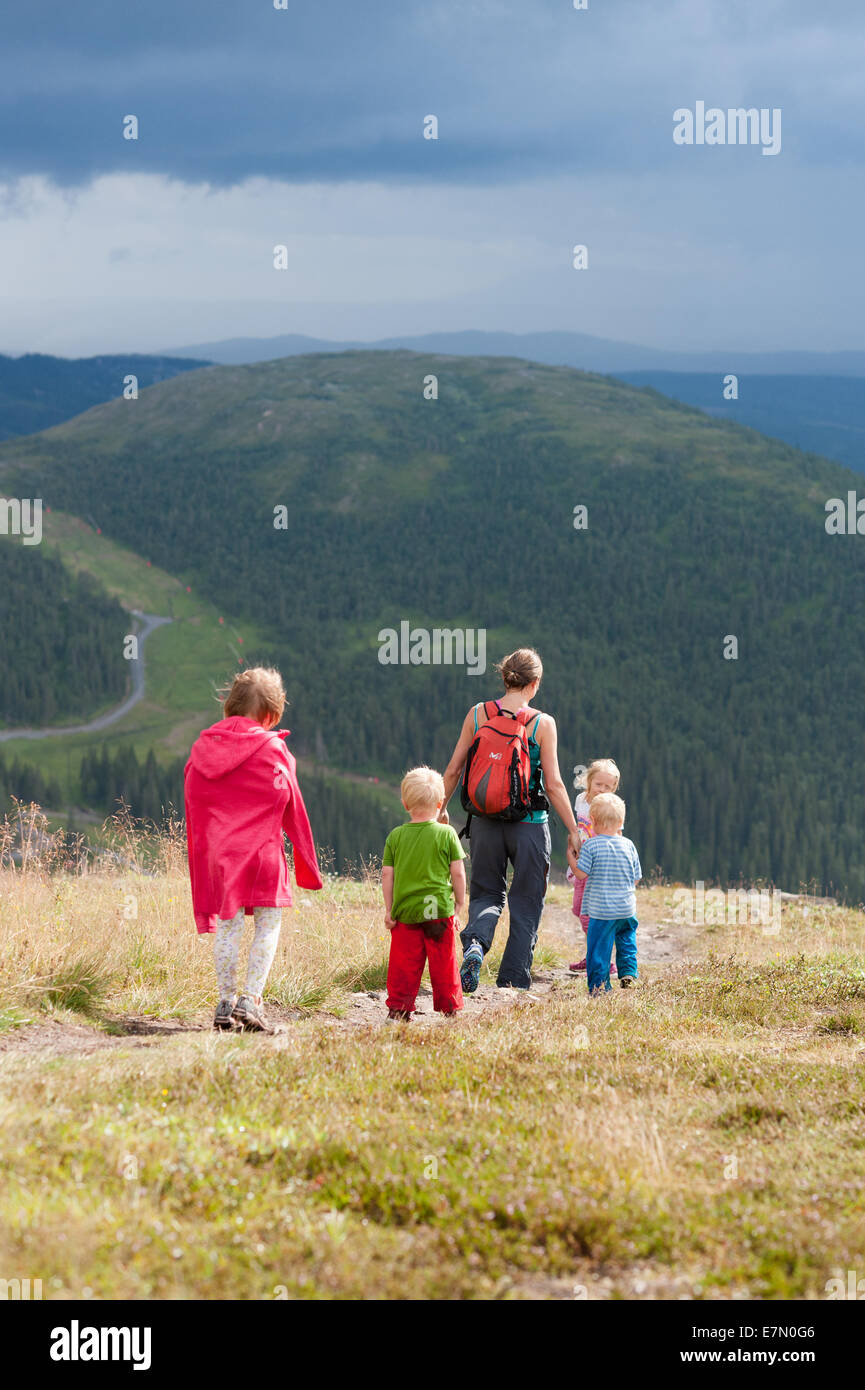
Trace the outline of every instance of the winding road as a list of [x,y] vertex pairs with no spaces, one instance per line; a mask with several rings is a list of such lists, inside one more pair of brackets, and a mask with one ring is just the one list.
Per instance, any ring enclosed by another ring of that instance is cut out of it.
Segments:
[[145,688],[144,675],[144,644],[150,633],[160,626],[170,623],[173,619],[132,610],[133,616],[141,621],[135,633],[138,639],[138,658],[129,662],[132,669],[132,690],[121,704],[87,724],[45,728],[17,728],[0,731],[0,743],[16,739],[37,739],[97,732],[110,726],[122,719],[143,697]]

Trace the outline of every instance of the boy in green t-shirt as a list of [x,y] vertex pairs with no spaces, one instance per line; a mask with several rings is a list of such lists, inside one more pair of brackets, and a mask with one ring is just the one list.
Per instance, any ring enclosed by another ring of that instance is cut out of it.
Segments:
[[440,774],[425,766],[410,770],[401,781],[401,799],[411,819],[388,834],[383,854],[382,885],[385,907],[385,923],[391,934],[387,982],[388,1021],[410,1021],[424,969],[428,961],[435,1010],[451,1016],[464,1006],[456,955],[456,926],[465,909],[466,877],[463,862],[466,856],[452,827],[438,822],[438,814],[444,802],[444,783]]

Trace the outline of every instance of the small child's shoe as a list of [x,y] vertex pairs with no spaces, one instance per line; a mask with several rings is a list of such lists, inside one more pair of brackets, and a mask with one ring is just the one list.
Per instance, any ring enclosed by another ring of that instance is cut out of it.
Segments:
[[256,1005],[252,997],[245,995],[239,998],[233,1010],[233,1017],[242,1030],[260,1032],[267,1034],[273,1034],[277,1030],[266,1021],[261,1006]]
[[389,1009],[385,1023],[407,1023],[411,1021],[412,1014],[408,1011]]
[[568,968],[569,972],[574,973],[585,973],[587,969],[587,958],[585,957],[580,961],[569,965]]
[[219,1003],[215,1014],[213,1026],[215,1030],[224,1031],[235,1031],[237,1026],[233,1016],[233,1007],[232,1000],[222,999]]
[[[636,984],[636,978],[631,976],[623,976],[620,980],[620,987],[624,989],[633,988]],[[612,968],[611,973],[612,975]]]
[[615,963],[611,961],[610,970],[610,976],[616,976],[618,972],[617,971],[617,967]]

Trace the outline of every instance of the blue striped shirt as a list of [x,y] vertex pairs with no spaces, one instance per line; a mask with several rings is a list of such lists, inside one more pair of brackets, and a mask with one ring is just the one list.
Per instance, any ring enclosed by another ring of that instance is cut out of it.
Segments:
[[608,921],[636,916],[635,884],[643,876],[636,848],[631,840],[623,836],[599,834],[584,842],[578,860],[578,867],[588,874],[581,911],[589,917]]

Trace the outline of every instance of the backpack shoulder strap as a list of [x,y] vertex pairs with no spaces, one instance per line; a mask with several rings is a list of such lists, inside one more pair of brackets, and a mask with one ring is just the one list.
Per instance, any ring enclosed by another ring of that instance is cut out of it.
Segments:
[[[500,706],[498,701],[490,701],[488,702],[482,702],[474,706],[474,732],[477,734],[479,730],[478,711],[482,708],[485,715],[486,722],[497,713],[502,713]],[[494,714],[490,713],[490,705],[494,706]]]

